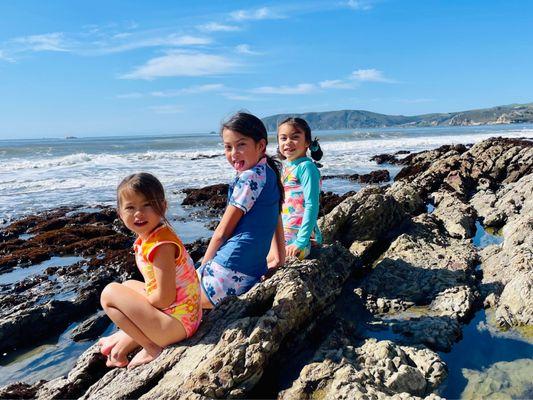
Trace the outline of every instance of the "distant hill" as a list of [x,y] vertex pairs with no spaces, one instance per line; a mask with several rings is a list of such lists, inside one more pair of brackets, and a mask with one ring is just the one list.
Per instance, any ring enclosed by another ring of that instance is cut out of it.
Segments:
[[533,123],[533,103],[526,104],[515,104],[482,109],[448,113],[438,113],[413,116],[389,115],[360,110],[347,110],[323,112],[312,112],[296,114],[279,114],[266,117],[262,119],[266,126],[268,131],[275,131],[279,122],[288,117],[295,116],[305,119],[313,130],[394,127],[392,126],[405,127],[444,126],[466,126],[471,125],[494,124]]

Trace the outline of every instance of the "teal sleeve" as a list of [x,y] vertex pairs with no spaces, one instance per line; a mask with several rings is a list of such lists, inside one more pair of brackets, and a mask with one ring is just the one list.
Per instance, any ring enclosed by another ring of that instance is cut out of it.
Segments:
[[296,241],[294,243],[299,249],[303,249],[309,245],[311,235],[316,225],[319,211],[320,181],[320,173],[314,163],[310,161],[308,162],[304,162],[297,167],[296,175],[302,186],[304,198],[304,213],[301,227],[298,232]]

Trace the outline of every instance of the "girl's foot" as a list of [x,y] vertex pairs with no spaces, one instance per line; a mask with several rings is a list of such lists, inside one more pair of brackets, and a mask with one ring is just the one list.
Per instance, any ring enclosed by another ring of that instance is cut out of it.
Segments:
[[124,334],[115,345],[112,349],[107,359],[106,364],[107,367],[124,367],[128,365],[129,361],[127,355],[140,346],[130,337],[126,334]]
[[163,349],[159,347],[155,347],[149,350],[143,348],[136,354],[128,365],[128,369],[135,368],[137,366],[148,363],[152,361],[158,357],[161,353]]
[[100,346],[100,351],[105,357],[109,356],[113,348],[118,342],[123,335],[126,335],[120,330],[109,336],[101,338],[98,342]]

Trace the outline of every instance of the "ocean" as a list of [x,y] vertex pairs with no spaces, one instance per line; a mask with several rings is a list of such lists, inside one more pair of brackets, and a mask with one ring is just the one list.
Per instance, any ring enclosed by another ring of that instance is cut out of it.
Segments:
[[[185,242],[210,234],[201,224],[187,223],[188,211],[179,206],[184,196],[180,189],[227,182],[234,176],[234,171],[223,156],[223,148],[220,136],[211,132],[204,134],[144,136],[125,136],[52,139],[0,140],[0,227],[5,225],[23,216],[62,206],[77,206],[89,208],[101,205],[115,205],[115,187],[127,174],[143,171],[152,173],[160,179],[165,187],[170,206],[169,218],[178,222],[177,228]],[[322,175],[366,173],[379,168],[387,168],[393,177],[401,169],[396,166],[379,166],[369,160],[372,155],[383,153],[393,153],[399,150],[419,151],[434,148],[445,144],[474,143],[493,136],[533,138],[533,125],[492,125],[488,126],[338,130],[312,132],[319,137],[324,152]],[[340,179],[329,179],[323,181],[323,190],[341,193],[359,188],[355,183]],[[276,152],[275,133],[269,137],[268,153],[272,155]]]

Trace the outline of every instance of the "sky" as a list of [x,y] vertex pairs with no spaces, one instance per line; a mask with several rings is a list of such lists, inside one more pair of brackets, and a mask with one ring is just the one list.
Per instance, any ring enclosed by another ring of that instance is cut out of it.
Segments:
[[89,1],[51,0],[1,0],[0,5],[0,139],[81,136],[200,133],[218,130],[221,121],[242,108],[261,117],[275,114],[352,109],[403,115],[456,111],[533,101],[533,2],[526,0],[405,0],[247,1],[93,0]]

